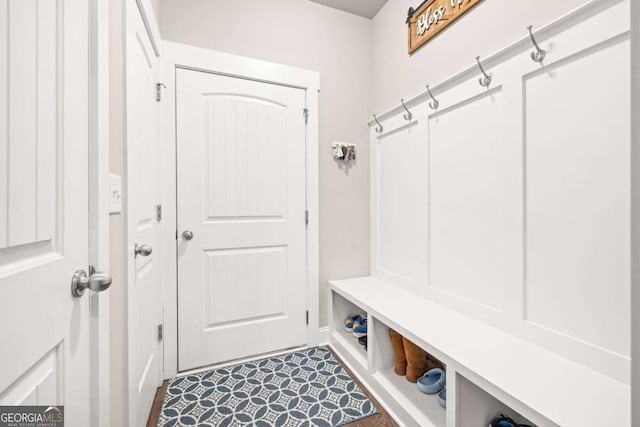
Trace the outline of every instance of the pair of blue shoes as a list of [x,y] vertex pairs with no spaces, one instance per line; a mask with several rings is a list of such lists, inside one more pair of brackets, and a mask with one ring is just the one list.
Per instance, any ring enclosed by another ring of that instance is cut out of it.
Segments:
[[501,414],[500,416],[492,420],[489,426],[490,427],[531,427],[531,426],[523,424],[517,424],[514,420],[509,417],[504,415],[505,414]]
[[359,338],[367,336],[367,318],[364,317],[358,314],[349,316],[345,320],[345,331],[352,333],[355,338]]
[[428,371],[417,380],[417,386],[419,390],[426,394],[438,394],[439,404],[446,409],[446,375],[445,371],[439,368],[435,368]]

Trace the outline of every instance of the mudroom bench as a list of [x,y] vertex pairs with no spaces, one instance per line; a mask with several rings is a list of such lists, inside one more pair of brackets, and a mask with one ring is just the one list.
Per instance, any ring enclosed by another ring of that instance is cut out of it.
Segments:
[[[630,386],[537,346],[523,339],[471,318],[373,277],[330,281],[331,295],[330,345],[396,420],[405,426],[440,427],[486,426],[493,417],[503,412],[517,421],[537,426],[593,426],[608,425],[614,419],[617,425],[630,425]],[[420,392],[415,385],[393,372],[393,354],[388,333],[390,328],[405,336],[446,365],[447,378],[447,410],[439,405],[437,395],[427,395]],[[368,350],[344,330],[344,318],[355,313],[368,317]]]

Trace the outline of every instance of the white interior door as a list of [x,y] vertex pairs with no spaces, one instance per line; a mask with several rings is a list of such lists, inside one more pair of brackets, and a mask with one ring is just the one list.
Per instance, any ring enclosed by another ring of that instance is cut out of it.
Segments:
[[177,106],[178,288],[179,370],[184,371],[193,368],[303,345],[307,342],[306,310],[305,203],[305,91],[294,88],[179,68],[176,73]]
[[156,209],[160,199],[159,178],[159,104],[156,100],[156,87],[158,71],[158,61],[135,1],[127,0],[126,5],[126,138],[126,198],[127,230],[127,268],[129,376],[129,414],[131,426],[143,426],[146,422],[156,389],[161,384],[163,363],[162,344],[158,334],[158,326],[162,324],[162,304],[158,262],[159,236],[160,229]]
[[76,298],[72,296],[70,284],[74,271],[88,268],[88,110],[89,12],[86,0],[0,0],[0,326],[0,405],[65,405],[65,426],[80,427],[89,425],[90,398],[89,387],[90,372],[89,299],[87,295]]

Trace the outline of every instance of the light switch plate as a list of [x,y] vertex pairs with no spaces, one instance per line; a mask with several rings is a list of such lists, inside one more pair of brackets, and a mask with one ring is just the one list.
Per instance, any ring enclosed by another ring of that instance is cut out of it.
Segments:
[[121,177],[117,175],[110,174],[110,214],[121,213],[122,209],[122,190]]

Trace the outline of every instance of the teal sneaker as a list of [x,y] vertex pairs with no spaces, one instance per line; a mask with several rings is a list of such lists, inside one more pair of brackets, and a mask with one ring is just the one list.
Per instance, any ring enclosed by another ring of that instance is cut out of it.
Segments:
[[345,320],[345,331],[351,333],[353,332],[353,328],[356,327],[363,318],[361,315],[357,314],[353,315],[349,315]]
[[364,318],[359,322],[359,324],[353,328],[353,335],[355,338],[359,338],[363,337],[367,335],[367,320],[368,319]]

